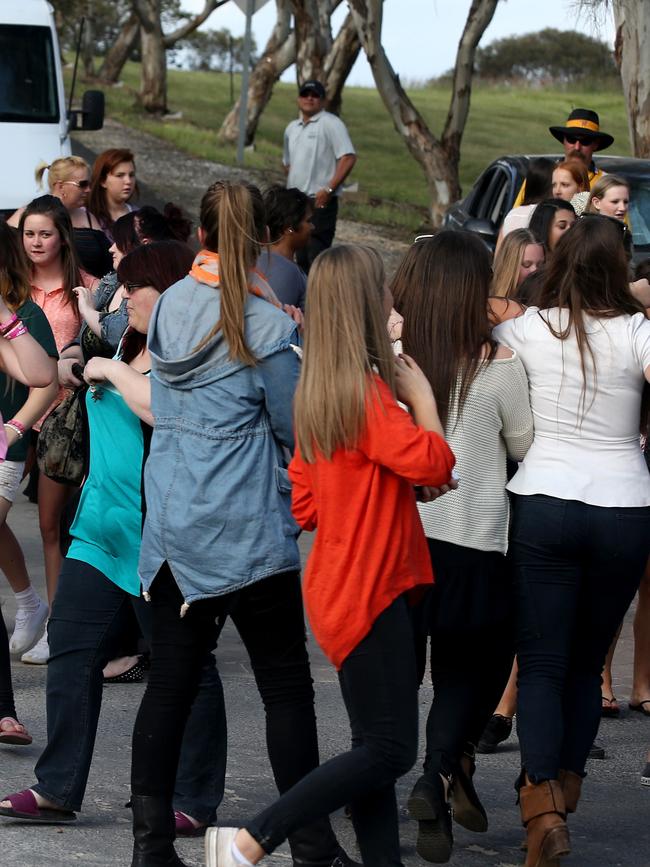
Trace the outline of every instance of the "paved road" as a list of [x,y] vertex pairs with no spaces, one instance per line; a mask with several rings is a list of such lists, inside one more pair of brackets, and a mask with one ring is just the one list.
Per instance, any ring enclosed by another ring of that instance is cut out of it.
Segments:
[[[76,826],[63,828],[32,826],[0,820],[0,864],[4,867],[60,867],[71,865],[130,865],[129,812],[122,807],[128,796],[131,728],[143,687],[132,685],[106,688],[96,750],[83,811]],[[650,746],[650,721],[625,711],[621,720],[604,722],[601,733],[610,758],[592,763],[579,813],[570,821],[575,853],[563,863],[568,867],[650,867],[650,789],[640,787],[639,774],[646,749]],[[248,662],[234,631],[227,629],[217,655],[225,686],[229,723],[229,761],[225,800],[219,812],[219,820],[227,824],[239,822],[269,802],[275,791],[264,747],[263,715]],[[512,786],[520,758],[514,736],[501,754],[480,757],[478,787],[490,815],[490,831],[479,836],[458,828],[452,867],[513,867],[523,862],[518,847],[521,838]],[[19,711],[35,738],[31,748],[0,747],[0,787],[5,794],[33,783],[32,769],[45,740],[44,692],[46,669],[14,663],[13,674]],[[327,757],[343,749],[348,743],[349,732],[334,672],[311,641],[322,757]],[[23,543],[34,582],[43,591],[42,568],[35,507],[20,496],[9,521]],[[416,775],[414,770],[399,783],[404,864],[408,867],[424,864],[414,852],[414,828],[402,808]],[[630,623],[626,624],[615,666],[616,693],[624,698],[629,692],[631,665]],[[203,865],[200,840],[181,841],[178,848],[189,865]],[[355,851],[350,823],[339,815],[334,820],[336,830],[350,853]],[[13,596],[1,585],[0,594],[5,598],[4,615],[11,629],[14,615]],[[291,863],[285,847],[265,862],[274,867]],[[432,692],[426,686],[421,693],[422,715],[426,710]]]

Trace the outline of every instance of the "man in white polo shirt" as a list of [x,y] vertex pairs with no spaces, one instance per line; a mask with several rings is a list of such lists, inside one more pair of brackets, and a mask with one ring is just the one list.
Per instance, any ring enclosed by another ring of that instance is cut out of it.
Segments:
[[299,253],[297,259],[299,265],[307,272],[314,258],[323,250],[331,246],[335,232],[338,207],[338,197],[343,183],[356,162],[356,154],[345,124],[336,116],[324,110],[325,89],[319,81],[309,79],[299,88],[298,103],[300,116],[286,127],[284,138],[283,164],[287,175],[287,188],[295,187],[310,196],[314,204],[312,221],[314,228],[309,246]]

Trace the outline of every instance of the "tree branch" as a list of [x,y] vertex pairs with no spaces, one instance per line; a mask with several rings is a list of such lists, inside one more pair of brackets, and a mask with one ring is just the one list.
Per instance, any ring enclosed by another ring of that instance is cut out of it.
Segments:
[[484,32],[492,20],[499,0],[472,0],[464,30],[460,40],[455,63],[452,87],[452,94],[449,110],[440,142],[452,159],[458,160],[460,151],[460,142],[469,112],[474,60],[477,46]]
[[170,33],[164,35],[164,42],[165,48],[172,48],[176,43],[190,34],[206,21],[213,11],[229,2],[229,0],[205,0],[205,4],[203,10],[183,25]]

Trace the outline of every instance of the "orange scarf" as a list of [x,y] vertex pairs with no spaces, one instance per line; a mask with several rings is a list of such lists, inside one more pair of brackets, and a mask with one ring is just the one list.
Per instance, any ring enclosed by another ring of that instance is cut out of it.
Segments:
[[[219,254],[205,249],[199,252],[193,263],[190,274],[197,282],[216,288],[220,286],[219,263]],[[259,271],[252,269],[249,273],[248,291],[252,294],[258,296],[278,307],[282,306],[274,291]]]

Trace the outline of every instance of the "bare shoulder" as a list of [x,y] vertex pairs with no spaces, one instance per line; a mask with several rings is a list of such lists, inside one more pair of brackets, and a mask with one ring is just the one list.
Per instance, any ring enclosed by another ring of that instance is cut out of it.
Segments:
[[495,356],[497,360],[505,359],[509,359],[515,356],[515,352],[505,345],[499,344]]

